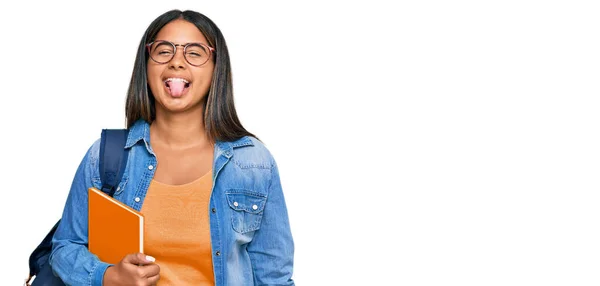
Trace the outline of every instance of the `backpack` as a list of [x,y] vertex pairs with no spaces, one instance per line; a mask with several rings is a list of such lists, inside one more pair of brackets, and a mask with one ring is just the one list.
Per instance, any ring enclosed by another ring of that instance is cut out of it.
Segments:
[[[123,175],[127,161],[128,155],[128,149],[124,149],[128,134],[128,129],[102,129],[99,155],[99,167],[102,186],[102,191],[112,197]],[[32,253],[29,258],[29,277],[26,281],[26,285],[37,286],[63,286],[65,285],[60,278],[54,275],[48,260],[52,249],[52,238],[60,222],[60,219],[53,227],[42,241]],[[31,280],[35,276],[33,284],[29,284]]]

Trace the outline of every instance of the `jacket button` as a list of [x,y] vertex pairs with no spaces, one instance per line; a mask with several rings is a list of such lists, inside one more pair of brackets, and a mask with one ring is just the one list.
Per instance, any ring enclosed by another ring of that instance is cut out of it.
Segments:
[[257,205],[253,205],[252,208],[253,210],[257,210],[258,208],[258,206]]
[[134,202],[140,202],[141,199],[138,197],[137,196],[134,200],[136,201]]
[[151,170],[155,167],[153,165],[149,165],[148,168],[150,170]]
[[233,202],[233,205],[237,207],[239,205],[238,202]]
[[216,208],[213,208],[211,209],[212,213],[216,213]]
[[220,251],[217,251],[216,254],[218,256],[220,256],[221,252],[220,254]]

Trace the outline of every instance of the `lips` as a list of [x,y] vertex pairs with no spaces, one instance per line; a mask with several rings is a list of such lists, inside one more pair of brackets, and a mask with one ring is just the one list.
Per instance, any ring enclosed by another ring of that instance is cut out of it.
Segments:
[[167,78],[164,82],[166,88],[169,94],[174,97],[180,97],[185,94],[185,93],[189,88],[191,84],[189,81],[183,78],[171,77],[172,78]]

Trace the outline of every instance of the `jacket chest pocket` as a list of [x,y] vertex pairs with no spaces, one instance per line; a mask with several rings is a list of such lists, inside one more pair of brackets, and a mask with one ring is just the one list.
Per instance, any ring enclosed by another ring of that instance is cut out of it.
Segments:
[[239,189],[231,189],[226,192],[226,196],[228,204],[232,212],[231,214],[232,220],[232,226],[235,231],[242,234],[259,229],[263,214],[263,212],[267,197],[265,195],[247,190]]

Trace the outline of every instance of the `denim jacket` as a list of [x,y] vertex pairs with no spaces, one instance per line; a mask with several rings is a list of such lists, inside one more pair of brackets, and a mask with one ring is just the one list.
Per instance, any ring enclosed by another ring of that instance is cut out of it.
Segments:
[[[209,216],[213,266],[216,285],[294,285],[292,277],[294,246],[277,166],[272,156],[263,144],[255,138],[247,136],[232,142],[217,141],[214,150],[213,175],[213,186],[208,209]],[[101,261],[87,250],[88,236],[88,210],[87,189],[92,186],[101,189],[99,169],[99,139],[90,148],[77,169],[64,209],[61,222],[54,236],[50,262],[54,273],[68,285],[102,285],[104,273],[110,265]],[[121,181],[114,195],[116,199],[139,211],[142,207],[145,196],[156,169],[157,159],[151,148],[149,124],[141,119],[130,128],[125,148],[130,148],[127,164]]]

